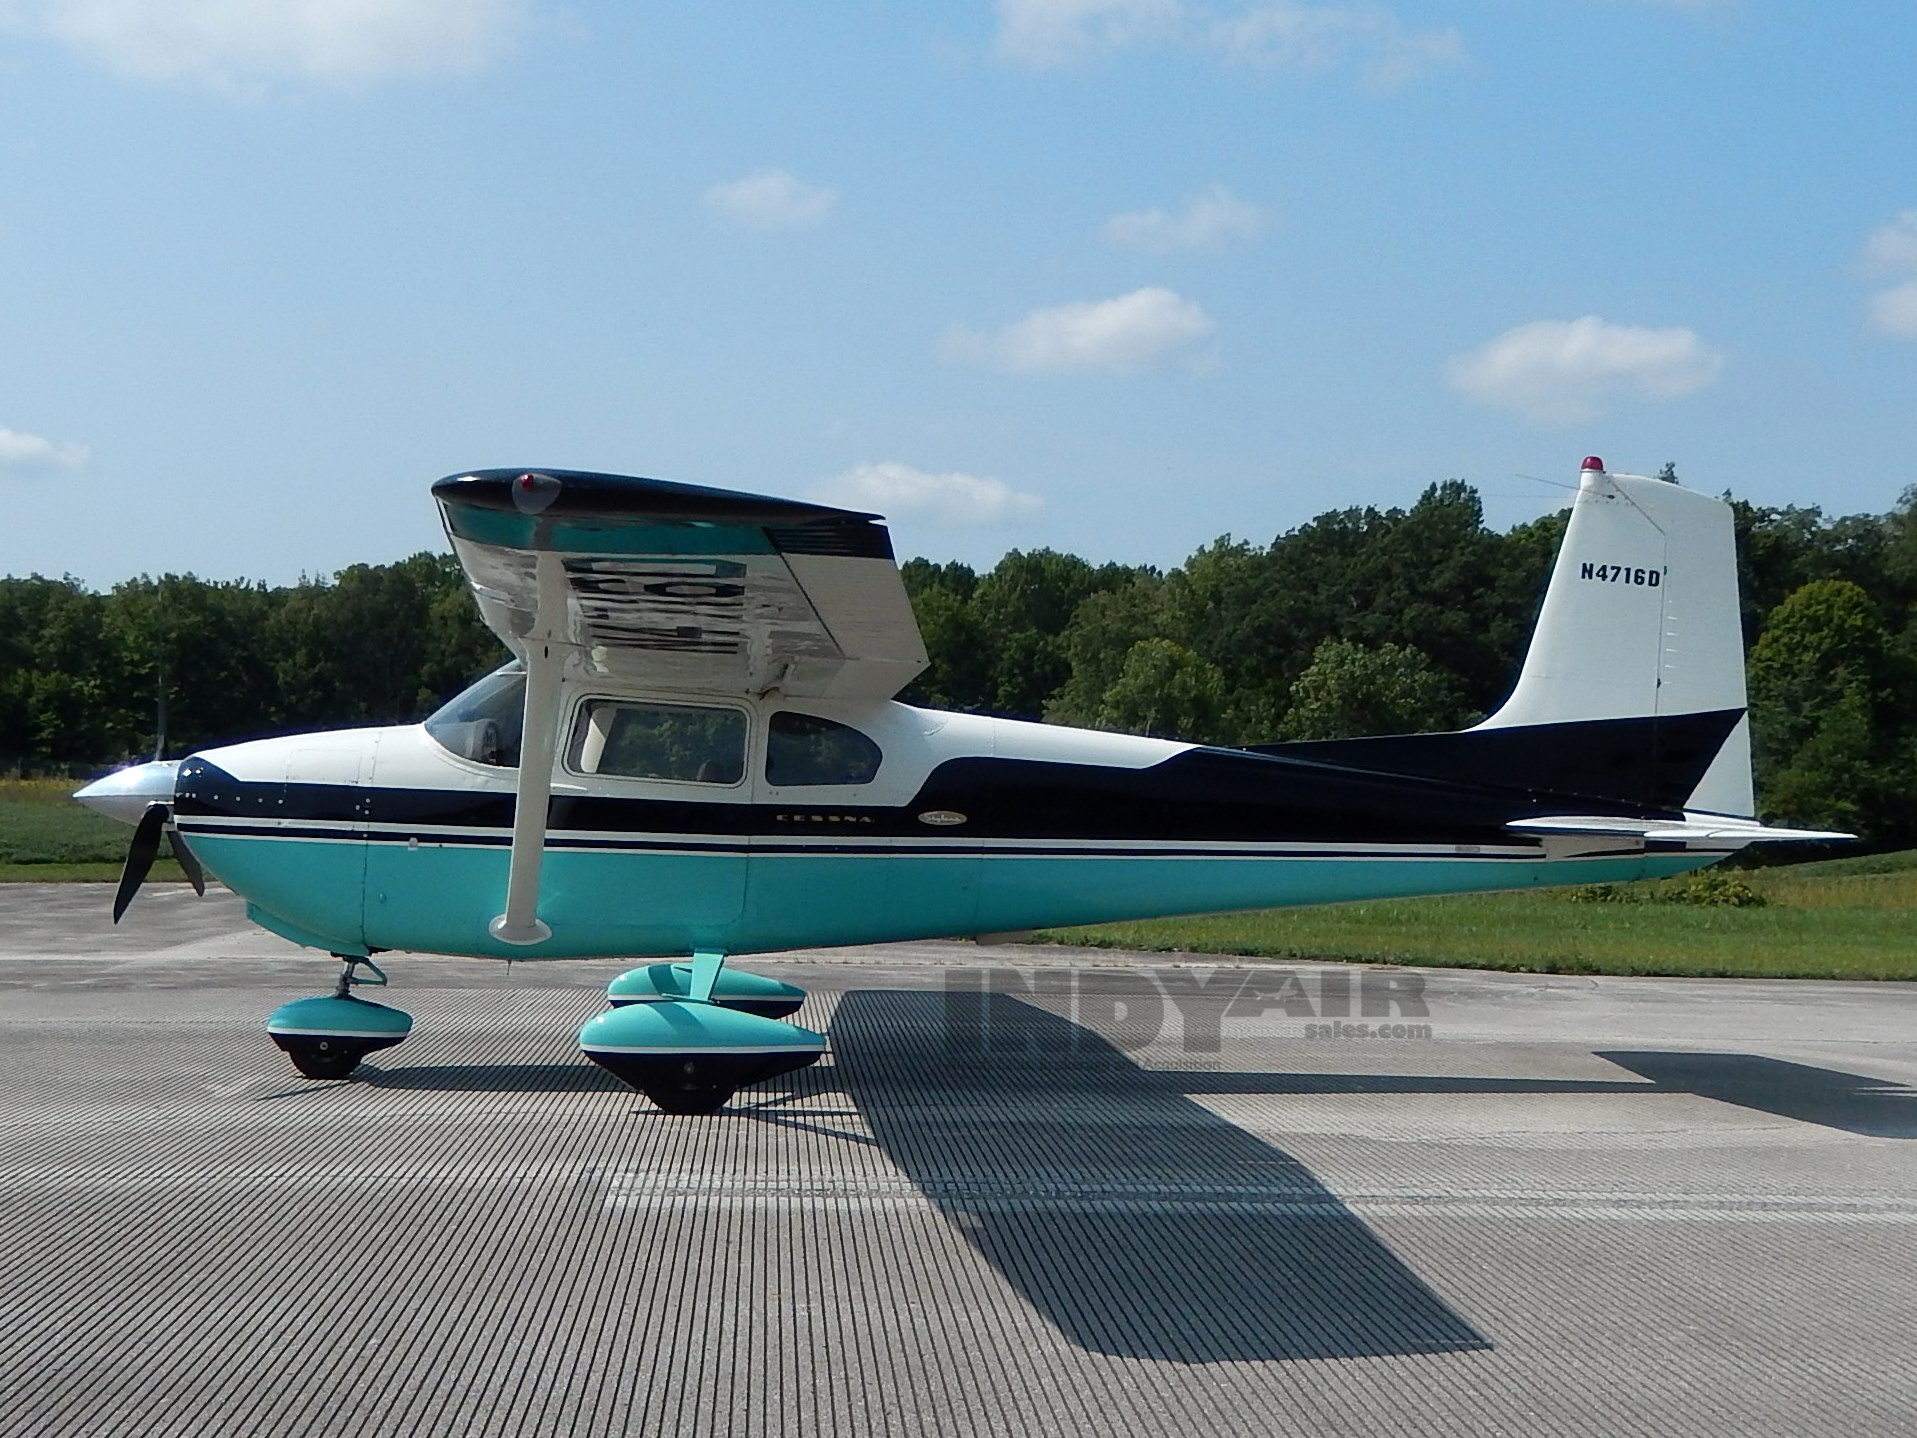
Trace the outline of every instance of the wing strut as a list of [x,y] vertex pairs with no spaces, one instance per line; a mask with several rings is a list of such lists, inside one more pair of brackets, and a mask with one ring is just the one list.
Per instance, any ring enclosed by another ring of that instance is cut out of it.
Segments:
[[522,648],[527,675],[516,802],[505,910],[488,924],[492,937],[507,944],[534,945],[551,937],[551,928],[537,917],[537,911],[552,778],[556,752],[560,691],[564,669],[576,646],[556,638],[566,615],[566,586],[560,556],[549,551],[537,554],[538,608]]

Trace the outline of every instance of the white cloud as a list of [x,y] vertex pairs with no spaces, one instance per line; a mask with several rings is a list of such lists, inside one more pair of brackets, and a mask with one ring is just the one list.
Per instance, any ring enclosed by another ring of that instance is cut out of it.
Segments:
[[[1873,231],[1866,241],[1865,258],[1870,268],[1882,275],[1906,274],[1917,270],[1917,208],[1901,210],[1892,220]],[[1911,279],[1882,290],[1872,296],[1869,306],[1870,325],[1880,333],[1896,338],[1917,339],[1917,279]]]
[[1321,71],[1337,68],[1353,58],[1359,60],[1366,85],[1377,90],[1393,90],[1432,70],[1464,61],[1464,42],[1454,29],[1417,31],[1407,30],[1392,12],[1377,5],[1333,6],[1299,3],[1295,0],[1267,0],[1212,22],[1209,38],[1230,60],[1292,71]]
[[946,355],[1021,373],[1077,370],[1144,371],[1179,355],[1212,333],[1214,326],[1200,306],[1163,287],[1147,287],[1104,301],[1070,303],[1037,309],[991,336],[960,328],[946,337]]
[[1000,57],[1038,69],[1054,68],[1079,62],[1132,43],[1172,38],[1184,28],[1184,0],[997,0],[1000,25],[995,46]]
[[1885,272],[1917,270],[1917,207],[1900,211],[1892,220],[1873,231],[1866,241],[1866,257],[1876,269]]
[[824,220],[837,199],[836,190],[807,185],[784,169],[767,169],[730,182],[713,185],[704,194],[705,204],[731,219],[756,229],[800,229],[816,226]]
[[53,39],[115,71],[143,79],[200,84],[227,93],[255,94],[276,80],[349,87],[398,76],[476,72],[509,46],[521,25],[521,0],[21,0],[10,11],[11,26]]
[[1540,321],[1514,328],[1478,349],[1449,361],[1447,373],[1453,387],[1485,403],[1519,412],[1543,424],[1563,426],[1591,422],[1607,413],[1616,401],[1634,396],[1662,401],[1692,394],[1716,381],[1725,358],[1688,328],[1653,329],[1611,324],[1592,314],[1570,322]]
[[999,479],[956,472],[933,475],[896,462],[856,465],[816,488],[814,496],[826,503],[880,513],[891,518],[920,520],[938,527],[995,526],[1015,517],[1036,512],[1042,505],[1038,497],[1015,490]]
[[1217,247],[1229,240],[1253,237],[1263,226],[1263,217],[1255,207],[1237,198],[1221,184],[1216,184],[1189,201],[1183,210],[1175,214],[1156,208],[1113,216],[1103,227],[1104,236],[1110,243],[1154,253]]
[[88,446],[76,443],[54,443],[38,436],[0,427],[0,470],[22,471],[71,470],[81,468],[91,455]]
[[1917,278],[1876,293],[1870,303],[1870,317],[1872,325],[1881,333],[1896,338],[1917,339]]
[[999,57],[1040,70],[1084,62],[1128,46],[1161,45],[1209,53],[1230,61],[1292,71],[1327,71],[1355,61],[1370,89],[1393,90],[1428,71],[1465,60],[1464,44],[1455,29],[1411,30],[1382,4],[1313,4],[1302,0],[1069,0],[998,0],[999,28],[996,44]]

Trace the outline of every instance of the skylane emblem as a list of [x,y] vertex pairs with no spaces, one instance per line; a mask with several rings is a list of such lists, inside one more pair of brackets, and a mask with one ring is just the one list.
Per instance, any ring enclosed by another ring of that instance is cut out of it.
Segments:
[[928,825],[946,827],[961,825],[967,822],[967,815],[954,811],[941,809],[922,812],[916,816],[920,822]]

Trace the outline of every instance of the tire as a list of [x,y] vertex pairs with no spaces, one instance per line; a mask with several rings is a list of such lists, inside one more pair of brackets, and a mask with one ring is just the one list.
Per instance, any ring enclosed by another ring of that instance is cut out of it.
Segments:
[[341,1080],[350,1076],[361,1061],[363,1053],[355,1049],[346,1049],[334,1044],[323,1048],[316,1046],[302,1046],[300,1051],[288,1051],[294,1066],[306,1078],[318,1080]]
[[651,1088],[644,1090],[647,1097],[664,1113],[685,1116],[713,1114],[721,1110],[733,1098],[735,1090],[728,1088]]

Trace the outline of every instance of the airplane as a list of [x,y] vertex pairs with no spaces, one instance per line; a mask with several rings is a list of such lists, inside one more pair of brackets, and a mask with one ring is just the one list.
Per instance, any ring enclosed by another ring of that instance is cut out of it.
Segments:
[[804,990],[731,965],[736,955],[1291,905],[1629,880],[1697,869],[1753,843],[1850,837],[1763,826],[1755,816],[1732,520],[1726,503],[1663,480],[1608,472],[1596,457],[1584,459],[1572,513],[1515,689],[1495,714],[1461,732],[1219,747],[920,708],[894,698],[928,661],[880,516],[804,502],[645,478],[562,470],[484,469],[444,477],[432,491],[481,613],[515,657],[418,724],[270,737],[125,769],[78,790],[78,801],[136,825],[113,911],[120,920],[166,836],[198,889],[213,872],[264,930],[342,959],[334,991],[279,1007],[267,1032],[306,1077],[335,1080],[411,1033],[411,1016],[354,992],[387,981],[374,956],[404,950],[507,960],[647,959],[608,986],[609,1008],[580,1029],[582,1052],[671,1114],[714,1113],[746,1086],[806,1067],[824,1054],[825,1036],[792,1022]]

